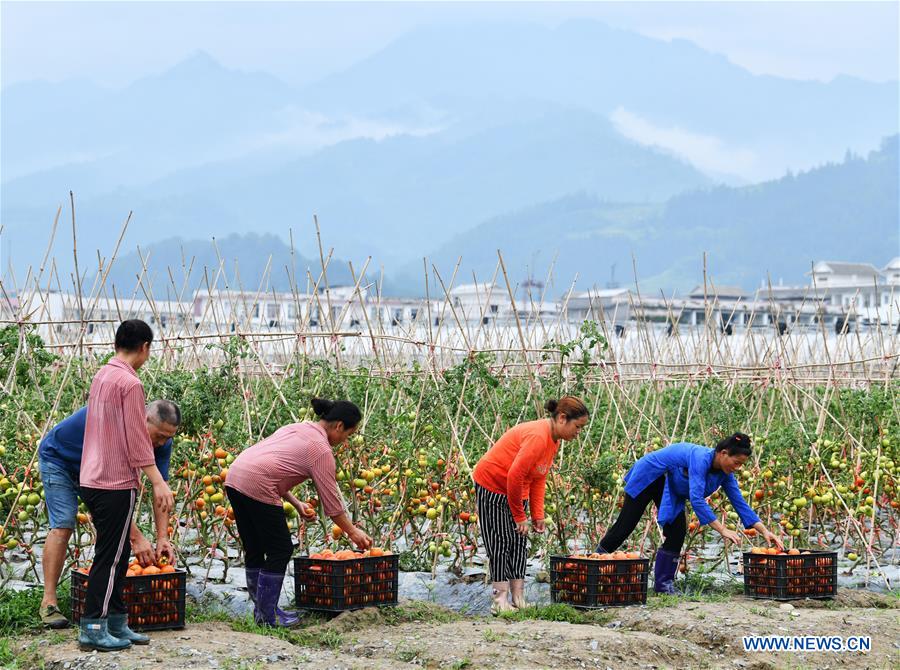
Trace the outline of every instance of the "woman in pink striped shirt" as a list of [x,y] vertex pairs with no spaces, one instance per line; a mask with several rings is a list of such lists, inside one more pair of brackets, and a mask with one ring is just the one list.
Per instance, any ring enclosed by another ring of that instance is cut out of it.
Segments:
[[147,425],[144,390],[136,372],[149,358],[153,334],[149,326],[141,320],[129,320],[120,324],[115,335],[115,355],[93,378],[89,394],[79,484],[81,497],[90,511],[97,532],[95,553],[85,598],[85,610],[80,622],[79,646],[86,650],[112,651],[150,642],[148,637],[134,632],[128,627],[127,610],[122,595],[130,550],[128,541],[141,470],[147,475],[153,487],[154,508],[166,519],[174,507],[173,495],[157,467]]
[[225,489],[233,509],[238,530],[245,553],[247,588],[255,607],[254,616],[258,623],[274,626],[292,626],[298,621],[297,613],[281,611],[277,606],[287,566],[294,550],[283,507],[283,500],[290,502],[303,516],[314,514],[308,505],[297,500],[290,490],[300,483],[311,478],[316,488],[324,511],[360,549],[371,546],[371,538],[352,523],[347,513],[337,485],[335,459],[331,448],[341,444],[356,431],[362,413],[353,402],[313,399],[311,404],[320,421],[290,424],[281,428],[261,442],[246,449],[234,461],[229,470]]

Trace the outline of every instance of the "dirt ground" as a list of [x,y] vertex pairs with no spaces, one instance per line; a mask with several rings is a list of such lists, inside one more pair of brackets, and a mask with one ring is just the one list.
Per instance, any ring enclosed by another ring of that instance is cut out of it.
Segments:
[[[801,601],[789,606],[737,597],[724,602],[681,602],[668,606],[633,607],[607,610],[598,623],[586,624],[459,617],[447,623],[423,621],[390,625],[379,610],[355,611],[306,629],[318,642],[329,641],[336,648],[294,645],[276,638],[235,631],[226,623],[193,624],[184,630],[153,633],[151,645],[109,654],[79,652],[73,631],[17,639],[17,643],[32,665],[58,670],[149,668],[294,669],[428,669],[495,668],[499,669],[564,668],[753,668],[900,668],[900,612],[897,599],[868,592],[843,591],[834,602]],[[873,644],[870,653],[743,652],[742,635],[779,635],[869,635]]]

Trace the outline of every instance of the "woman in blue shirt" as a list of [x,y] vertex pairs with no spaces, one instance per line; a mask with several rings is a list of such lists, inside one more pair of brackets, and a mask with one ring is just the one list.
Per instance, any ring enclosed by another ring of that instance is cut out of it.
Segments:
[[733,473],[740,469],[752,453],[750,438],[743,433],[736,433],[719,442],[714,449],[690,443],[676,443],[645,455],[636,462],[625,476],[625,500],[619,516],[598,545],[597,553],[610,553],[616,550],[633,531],[651,500],[656,504],[658,522],[662,528],[664,542],[657,552],[654,571],[656,592],[675,594],[674,579],[687,528],[684,503],[689,499],[701,525],[709,525],[726,540],[740,545],[743,539],[741,535],[726,528],[708,505],[706,498],[721,487],[746,528],[754,527],[766,541],[783,549],[782,541],[768,530],[743,498]]

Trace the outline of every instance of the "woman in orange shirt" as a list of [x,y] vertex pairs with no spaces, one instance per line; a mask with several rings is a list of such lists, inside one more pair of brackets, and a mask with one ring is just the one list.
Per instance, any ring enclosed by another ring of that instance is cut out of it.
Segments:
[[[529,505],[534,530],[544,533],[544,502],[546,478],[561,440],[573,440],[588,421],[588,411],[582,400],[567,395],[558,401],[550,400],[545,406],[550,418],[519,424],[508,430],[479,461],[473,471],[475,484],[479,523],[489,559],[493,590],[492,614],[525,606],[524,584],[527,556],[527,536],[529,529],[525,509]],[[507,599],[511,593],[512,607]]]

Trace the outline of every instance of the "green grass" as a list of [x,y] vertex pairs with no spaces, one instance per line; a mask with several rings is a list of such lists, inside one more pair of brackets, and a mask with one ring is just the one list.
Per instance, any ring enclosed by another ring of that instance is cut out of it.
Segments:
[[292,629],[267,627],[256,624],[250,616],[241,619],[217,618],[207,619],[213,621],[227,621],[233,630],[240,632],[246,632],[280,639],[297,646],[312,647],[320,647],[332,649],[336,649],[343,645],[345,641],[344,635],[336,630],[320,627],[323,620],[317,617],[303,620],[301,625]]
[[24,650],[14,648],[12,641],[8,638],[0,638],[0,668],[7,670],[43,670],[45,664],[43,660],[37,652],[37,643],[33,642]]
[[[186,619],[188,624],[211,622],[227,623],[233,630],[278,638],[297,646],[337,649],[346,642],[345,632],[322,626],[329,620],[325,615],[311,614],[304,617],[299,626],[291,629],[270,628],[257,625],[250,615],[237,619],[221,608],[210,608],[194,603],[187,603]],[[413,601],[394,607],[379,608],[376,622],[369,619],[358,625],[370,625],[374,624],[397,625],[414,622],[447,623],[462,619],[459,614],[440,606],[425,601]]]
[[345,640],[343,635],[339,631],[319,627],[328,620],[324,616],[313,614],[303,618],[299,626],[291,629],[281,628],[272,628],[258,625],[250,615],[238,619],[221,608],[208,608],[198,604],[189,602],[186,609],[186,619],[188,624],[219,622],[228,624],[234,631],[251,633],[280,639],[297,646],[320,647],[335,649],[341,646]]
[[417,648],[409,648],[401,647],[395,652],[394,657],[398,660],[405,663],[409,663],[421,658],[424,654],[424,650]]
[[743,594],[743,586],[736,581],[724,584],[716,583],[712,577],[700,572],[693,572],[675,584],[683,593],[675,596],[660,594],[648,593],[647,606],[651,608],[660,608],[674,606],[683,602],[725,602]]
[[[0,638],[4,638],[43,629],[39,616],[40,603],[43,596],[42,588],[34,588],[22,591],[14,591],[10,589],[3,589],[0,593]],[[68,616],[71,609],[69,593],[69,581],[64,581],[58,589],[60,610]]]
[[540,620],[572,623],[577,624],[605,624],[613,619],[614,615],[610,612],[598,610],[588,611],[582,611],[565,604],[556,603],[556,604],[532,606],[517,610],[511,610],[500,613],[499,618],[510,621],[517,621]]
[[444,607],[423,601],[411,601],[395,607],[386,607],[378,609],[380,616],[384,623],[390,625],[398,625],[404,623],[423,621],[431,623],[448,623],[462,619],[462,616]]

